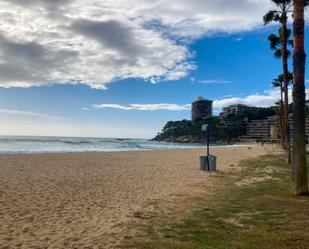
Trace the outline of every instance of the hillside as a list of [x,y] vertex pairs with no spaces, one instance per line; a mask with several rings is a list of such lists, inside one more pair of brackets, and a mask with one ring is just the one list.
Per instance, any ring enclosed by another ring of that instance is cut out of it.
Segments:
[[269,108],[256,108],[238,113],[239,114],[232,114],[228,116],[223,119],[217,116],[210,117],[202,119],[197,119],[194,123],[190,120],[172,121],[167,122],[160,133],[159,132],[155,138],[151,140],[158,141],[174,142],[183,143],[203,143],[205,140],[205,135],[202,129],[202,124],[208,124],[210,129],[210,143],[229,143],[234,141],[238,141],[240,137],[246,134],[246,124],[248,120],[258,119],[262,119],[276,114],[275,107],[271,107]]

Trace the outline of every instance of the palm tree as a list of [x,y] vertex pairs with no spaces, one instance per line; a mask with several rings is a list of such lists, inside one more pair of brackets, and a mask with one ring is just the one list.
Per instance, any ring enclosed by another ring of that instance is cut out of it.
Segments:
[[[283,85],[283,74],[279,75],[278,76],[278,77],[273,80],[272,85],[272,86],[276,88],[278,87],[280,88],[280,92],[279,111],[279,115],[280,127],[280,131],[281,143],[283,147],[284,145],[285,138],[284,123],[284,118],[283,99],[283,90],[284,92]],[[293,74],[289,72],[288,74],[289,82],[289,83],[293,81]]]
[[300,0],[293,0],[294,8],[294,43],[293,58],[294,76],[293,99],[293,151],[292,174],[292,193],[296,195],[308,194],[308,175],[306,161],[306,150],[305,117],[305,69],[306,57],[304,45],[304,27],[305,23],[304,18],[304,8],[308,3],[308,1]]
[[[280,111],[281,111],[280,115],[281,137],[281,142],[284,149],[287,149],[286,142],[286,125],[287,127],[286,121],[290,121],[285,119],[286,115],[289,111],[288,106],[288,87],[285,88],[282,86],[280,90],[281,94]],[[282,28],[280,28],[278,33],[280,34],[278,36],[274,34],[269,35],[268,39],[270,43],[270,48],[275,51],[274,54],[275,58],[281,58],[282,60],[282,46],[281,48],[282,42]],[[292,45],[293,41],[289,39],[291,35],[291,30],[287,28],[286,32],[288,39],[288,45]],[[277,84],[281,84],[283,85],[284,81],[284,77],[282,73],[277,79],[278,80]],[[290,57],[291,51],[287,50],[286,49],[287,57]],[[283,91],[285,92],[285,96],[287,96],[283,102]],[[288,74],[288,78],[291,78],[289,72]],[[289,158],[289,155],[287,155],[287,158]],[[287,105],[284,104],[287,103]]]
[[[289,114],[288,101],[288,61],[289,53],[287,48],[288,44],[289,36],[291,33],[287,27],[288,16],[292,13],[292,0],[271,0],[276,6],[278,10],[270,10],[263,18],[265,26],[271,22],[276,22],[280,23],[279,38],[272,34],[269,38],[272,47],[273,44],[276,50],[275,55],[282,58],[283,75],[284,91],[284,108],[285,112],[284,119],[285,143],[286,155],[288,163],[292,162],[291,161],[290,137],[289,130],[289,117],[288,112]],[[281,47],[280,52],[277,47],[280,43]]]
[[[273,51],[274,49],[274,57],[282,59],[282,41],[283,37],[282,36],[283,32],[281,27],[278,32],[278,36],[274,34],[269,35],[268,39],[270,43],[270,47]],[[292,48],[293,44],[293,40],[291,39],[290,39],[292,32],[290,31],[292,30],[287,28],[286,30],[287,42],[287,47],[289,44]],[[287,58],[289,58],[291,54],[291,51],[287,49],[286,50]]]

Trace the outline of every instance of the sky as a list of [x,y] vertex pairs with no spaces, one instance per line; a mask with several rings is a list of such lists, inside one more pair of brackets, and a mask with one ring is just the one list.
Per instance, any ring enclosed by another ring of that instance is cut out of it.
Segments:
[[[262,15],[273,7],[269,0],[135,0],[86,0],[0,0],[0,135],[36,135],[59,136],[106,137],[152,138],[170,120],[190,119],[190,103],[200,96],[213,100],[213,114],[218,114],[224,106],[237,103],[265,107],[273,105],[279,99],[279,92],[271,86],[272,79],[281,72],[281,62],[273,57],[267,38],[270,33],[277,32],[278,25],[263,26]],[[305,43],[309,45],[309,41],[307,37]]]

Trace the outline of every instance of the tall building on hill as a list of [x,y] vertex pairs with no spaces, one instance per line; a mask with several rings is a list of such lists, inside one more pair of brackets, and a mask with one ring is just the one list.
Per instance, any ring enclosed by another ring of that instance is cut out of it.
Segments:
[[225,117],[231,114],[237,114],[243,111],[249,110],[252,108],[246,105],[240,104],[233,104],[235,105],[231,105],[229,106],[223,107],[223,111],[220,115],[221,117]]
[[196,119],[201,118],[206,118],[212,116],[212,105],[213,101],[204,99],[203,97],[199,97],[197,100],[192,103],[192,121],[194,122]]

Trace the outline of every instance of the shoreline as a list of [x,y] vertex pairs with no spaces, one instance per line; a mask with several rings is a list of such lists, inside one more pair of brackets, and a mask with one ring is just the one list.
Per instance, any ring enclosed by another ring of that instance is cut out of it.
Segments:
[[[165,148],[151,149],[139,149],[117,150],[92,150],[86,151],[88,150],[80,151],[44,151],[32,152],[34,151],[28,152],[0,152],[0,157],[3,156],[8,156],[29,155],[42,155],[47,154],[45,155],[60,154],[77,154],[94,153],[98,154],[103,153],[120,153],[135,152],[139,152],[166,151],[188,150],[201,150],[206,149],[206,145],[202,145],[198,146],[198,145],[190,147],[185,147],[185,144],[184,147]],[[233,144],[216,144],[210,145],[210,149],[221,148],[243,147],[250,146],[259,146],[259,144],[257,143],[237,143]]]

